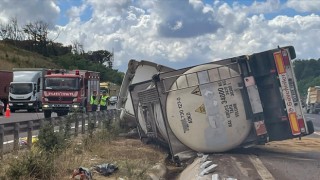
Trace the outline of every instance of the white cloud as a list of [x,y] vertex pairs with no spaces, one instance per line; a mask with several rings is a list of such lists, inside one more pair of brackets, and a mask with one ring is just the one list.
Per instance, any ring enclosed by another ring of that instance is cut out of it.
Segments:
[[87,6],[86,4],[82,4],[82,5],[78,7],[76,6],[71,7],[71,9],[69,9],[67,13],[70,19],[76,18],[80,17],[82,13],[86,10]]
[[[296,49],[299,58],[320,57],[320,52],[312,48],[317,46],[316,42],[320,42],[320,38],[315,35],[319,28],[319,15],[314,14],[306,16],[299,16],[289,17],[284,15],[280,15],[270,20],[266,19],[262,12],[267,11],[267,7],[272,6],[275,10],[279,7],[278,1],[268,1],[263,4],[254,3],[250,6],[246,7],[242,5],[231,5],[221,2],[216,2],[212,5],[200,3],[194,0],[189,3],[185,3],[179,4],[174,1],[150,1],[142,0],[135,3],[123,3],[123,7],[120,12],[119,4],[114,4],[116,8],[110,7],[110,12],[105,8],[95,9],[91,20],[82,24],[76,20],[65,26],[70,28],[61,37],[66,43],[72,39],[80,38],[87,50],[91,50],[106,49],[111,50],[113,47],[115,51],[115,65],[125,71],[128,59],[144,59],[167,65],[172,65],[177,68],[229,57],[258,52],[277,47],[277,46],[294,45]],[[249,16],[253,7],[261,7],[257,15]]]
[[18,22],[20,25],[24,25],[29,22],[33,22],[39,20],[45,21],[46,22],[50,24],[48,25],[55,25],[57,19],[60,12],[60,8],[58,6],[56,2],[56,0],[36,0],[20,1],[6,0],[0,2],[0,21],[5,22],[9,22],[7,21],[11,18],[17,18]]
[[[237,4],[228,4],[222,1],[215,1],[210,4],[206,4],[202,1],[196,0],[183,1],[143,0],[123,0],[119,1],[109,0],[105,1],[95,0],[85,0],[83,4],[69,9],[70,20],[65,26],[57,26],[57,30],[52,31],[53,38],[60,30],[60,35],[57,41],[69,45],[73,40],[77,40],[84,45],[85,51],[106,49],[110,51],[114,48],[115,54],[115,67],[125,72],[128,59],[140,59],[149,60],[176,68],[180,68],[219,59],[253,53],[270,49],[279,46],[294,45],[296,49],[298,58],[320,58],[319,44],[320,40],[320,19],[319,14],[301,15],[290,17],[280,13],[271,19],[264,13],[277,12],[282,5],[278,0],[271,0],[264,2],[255,2],[248,6],[242,5],[240,0]],[[82,16],[89,7],[92,11],[89,21],[81,21]],[[0,15],[5,11],[0,10]]]
[[274,11],[279,9],[280,7],[280,0],[265,0],[267,1],[263,2],[254,1],[253,4],[249,7],[250,11],[250,12],[259,13],[265,13],[274,12]]
[[286,4],[287,6],[288,7],[293,9],[299,12],[315,12],[319,13],[320,11],[320,1],[318,0],[288,0]]

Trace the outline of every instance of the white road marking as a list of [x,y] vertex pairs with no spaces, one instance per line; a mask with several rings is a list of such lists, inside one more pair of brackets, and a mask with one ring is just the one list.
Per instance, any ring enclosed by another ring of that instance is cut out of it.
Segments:
[[275,179],[265,166],[263,164],[259,158],[255,156],[251,155],[249,155],[249,158],[252,164],[253,164],[261,178],[264,180],[275,180]]
[[315,120],[317,118],[307,117],[306,118],[311,120]]
[[236,165],[244,176],[248,177],[249,175],[249,174],[248,170],[252,170],[251,169],[243,167],[241,162],[237,161],[237,159],[235,157],[231,156],[231,158],[235,163]]

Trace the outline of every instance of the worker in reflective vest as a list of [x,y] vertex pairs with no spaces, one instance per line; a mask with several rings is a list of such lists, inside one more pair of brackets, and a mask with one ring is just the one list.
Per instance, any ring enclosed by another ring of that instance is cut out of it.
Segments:
[[107,108],[109,97],[106,93],[106,91],[103,91],[100,102],[100,111],[107,110]]
[[98,98],[97,93],[94,89],[93,93],[90,98],[90,104],[92,108],[92,111],[96,111],[97,109],[97,107],[99,103],[99,96]]

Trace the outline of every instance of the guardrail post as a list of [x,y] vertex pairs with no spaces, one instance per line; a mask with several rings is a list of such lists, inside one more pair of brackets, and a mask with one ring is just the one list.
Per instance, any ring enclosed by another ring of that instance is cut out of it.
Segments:
[[14,128],[14,148],[13,146],[15,152],[16,151],[19,149],[19,123],[15,123]]
[[93,133],[95,126],[94,122],[95,120],[94,115],[94,111],[93,113],[88,113],[88,132],[90,137],[94,136],[93,135]]
[[113,119],[112,115],[113,116],[112,110],[108,110],[108,119],[107,117],[108,121],[108,129],[112,123],[112,117]]
[[44,126],[45,120],[46,119],[40,119],[39,126],[40,126],[39,129],[40,129]]
[[28,133],[27,138],[27,144],[29,149],[31,149],[32,145],[32,137],[33,125],[33,121],[28,121],[28,130],[27,135]]
[[1,159],[3,159],[3,155],[4,149],[3,151],[4,145],[3,147],[4,139],[4,125],[2,125],[4,124],[0,125],[0,155]]
[[79,128],[78,130],[79,126],[79,121],[78,117],[79,117],[78,113],[76,113],[72,115],[75,117],[75,132],[74,136],[77,137],[78,136]]
[[95,112],[94,115],[94,120],[93,127],[96,128],[97,126],[97,122],[98,118],[97,113],[99,112]]
[[120,115],[121,111],[119,109],[115,109],[115,114],[116,118],[115,116],[116,121],[119,121],[120,123]]
[[108,113],[107,115],[108,111],[104,111],[103,114],[103,122],[102,120],[103,124],[103,128],[107,128],[108,126],[108,122],[107,117],[108,119]]
[[99,111],[98,114],[98,128],[101,128],[101,124],[103,123],[101,123],[102,119],[102,115],[100,115],[104,112],[103,111]]
[[82,123],[81,132],[83,134],[85,134],[85,113],[82,113],[81,118],[82,122],[81,125]]
[[[55,121],[57,121],[59,124],[59,133],[62,133],[65,129],[65,124],[64,123],[66,122],[63,121],[61,116],[57,117],[56,116]],[[54,123],[53,125],[53,129],[55,127]]]

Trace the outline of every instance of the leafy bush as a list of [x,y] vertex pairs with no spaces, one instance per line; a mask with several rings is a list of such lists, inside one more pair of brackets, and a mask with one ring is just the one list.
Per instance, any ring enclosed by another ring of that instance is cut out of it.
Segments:
[[64,138],[64,134],[58,132],[54,132],[54,126],[48,123],[49,124],[46,124],[40,129],[38,137],[38,142],[37,142],[40,149],[42,149],[47,152],[52,152],[61,150],[65,148],[66,144],[66,142]]
[[55,173],[54,168],[53,154],[49,154],[43,151],[42,151],[38,148],[34,148],[30,151],[28,151],[20,157],[18,158],[13,160],[9,165],[9,167],[6,172],[6,176],[10,179],[50,179],[54,173]]

